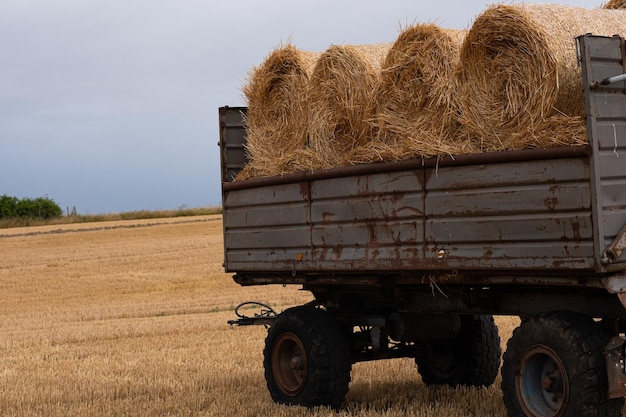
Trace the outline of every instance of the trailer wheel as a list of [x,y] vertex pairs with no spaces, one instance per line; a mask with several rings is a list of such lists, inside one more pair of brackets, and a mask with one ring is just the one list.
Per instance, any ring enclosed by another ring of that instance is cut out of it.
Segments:
[[607,377],[604,350],[609,338],[591,318],[576,313],[564,312],[555,312],[532,317],[524,321],[514,332],[507,345],[502,368],[502,387],[504,402],[510,417],[601,417],[616,417],[621,416],[624,399],[608,399],[607,390]]
[[461,329],[459,335],[453,339],[440,341],[433,341],[429,343],[432,353],[431,357],[427,359],[415,358],[418,369],[424,383],[428,385],[435,384],[446,384],[452,386],[489,386],[493,384],[500,368],[501,350],[500,339],[497,327],[492,316],[488,315],[462,315],[461,320]]
[[318,406],[329,406],[336,409],[343,403],[348,390],[351,368],[350,352],[347,338],[341,331],[339,326],[326,311],[310,306],[302,306],[289,309],[280,314],[270,328],[265,342],[264,355],[265,376],[268,388],[273,400],[278,403],[311,407]]

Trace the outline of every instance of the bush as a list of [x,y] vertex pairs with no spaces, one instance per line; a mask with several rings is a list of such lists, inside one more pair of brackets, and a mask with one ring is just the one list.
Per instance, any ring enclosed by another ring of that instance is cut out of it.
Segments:
[[0,198],[0,219],[5,219],[17,217],[17,208],[19,201],[16,197],[10,197],[6,195],[2,195]]
[[63,212],[61,208],[51,199],[47,197],[41,197],[33,199],[28,198],[20,199],[2,194],[0,197],[0,219],[21,218],[44,219],[48,219],[62,216]]

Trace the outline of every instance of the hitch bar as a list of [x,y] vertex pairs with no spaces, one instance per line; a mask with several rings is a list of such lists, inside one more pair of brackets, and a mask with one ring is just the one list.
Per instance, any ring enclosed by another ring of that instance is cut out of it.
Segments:
[[[277,314],[269,305],[253,301],[247,301],[238,305],[235,309],[235,313],[239,319],[231,320],[226,321],[231,327],[235,325],[239,326],[262,325],[269,327],[277,317]],[[254,313],[254,317],[247,316],[239,311],[244,308],[260,308],[260,312]]]

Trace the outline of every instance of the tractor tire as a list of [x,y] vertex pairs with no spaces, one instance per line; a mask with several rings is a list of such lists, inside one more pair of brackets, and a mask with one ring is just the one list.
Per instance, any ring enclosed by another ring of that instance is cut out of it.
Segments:
[[301,306],[286,310],[279,315],[268,331],[264,351],[264,367],[267,386],[273,400],[277,403],[309,407],[326,406],[337,409],[341,406],[348,391],[351,369],[351,357],[347,338],[336,321],[326,311],[310,306]]
[[607,375],[604,351],[609,339],[608,335],[589,317],[571,312],[552,312],[531,317],[523,321],[513,334],[507,345],[502,368],[502,388],[504,401],[509,417],[617,417],[622,415],[624,399],[608,399]]
[[424,383],[428,385],[442,384],[452,386],[488,386],[492,385],[498,374],[501,358],[501,346],[497,327],[492,316],[488,315],[462,315],[461,320],[461,329],[459,334],[453,339],[429,342],[432,355],[427,359],[415,358],[418,369]]

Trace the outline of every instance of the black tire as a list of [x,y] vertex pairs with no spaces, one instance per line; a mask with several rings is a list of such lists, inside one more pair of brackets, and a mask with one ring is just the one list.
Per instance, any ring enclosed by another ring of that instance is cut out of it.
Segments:
[[492,316],[488,315],[461,315],[461,331],[454,339],[428,342],[432,353],[431,358],[425,359],[415,358],[418,369],[424,383],[428,385],[439,384],[454,386],[489,386],[493,384],[500,368],[501,353],[501,345],[497,327]]
[[351,362],[348,341],[337,323],[326,311],[310,306],[301,306],[286,310],[280,314],[270,328],[265,342],[264,357],[265,378],[272,398],[277,403],[310,407],[327,406],[338,409],[345,400],[350,380]]
[[620,417],[625,399],[608,399],[607,389],[607,377],[604,351],[609,337],[591,318],[576,313],[564,312],[553,312],[528,318],[515,330],[507,345],[502,368],[502,387],[504,402],[510,417]]

